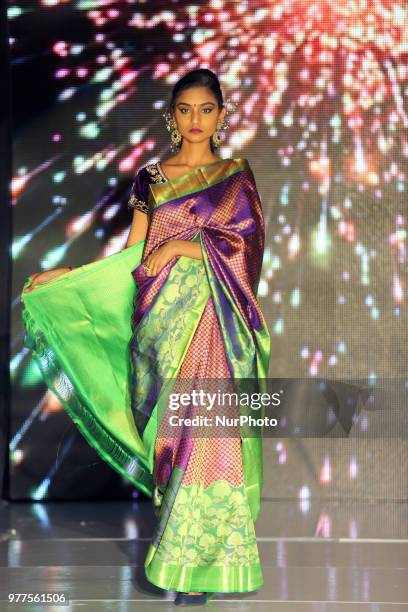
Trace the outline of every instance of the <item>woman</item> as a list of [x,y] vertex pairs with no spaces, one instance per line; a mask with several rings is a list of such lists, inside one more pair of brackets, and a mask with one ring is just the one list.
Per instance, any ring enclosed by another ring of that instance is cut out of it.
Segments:
[[[156,586],[177,591],[176,605],[204,603],[214,592],[246,592],[261,588],[263,581],[254,528],[259,513],[262,482],[262,438],[244,437],[242,429],[195,428],[187,419],[200,413],[191,395],[197,385],[203,390],[232,390],[242,388],[239,381],[253,381],[252,389],[260,389],[269,369],[270,339],[265,321],[256,299],[264,246],[264,218],[252,172],[246,159],[222,159],[214,154],[227,113],[218,79],[210,70],[200,69],[186,74],[174,87],[166,124],[178,153],[166,160],[145,166],[135,175],[128,206],[135,210],[126,249],[120,253],[62,275],[67,269],[54,270],[27,280],[23,294],[26,340],[41,364],[47,383],[58,392],[55,380],[62,380],[69,393],[59,393],[66,409],[91,444],[98,450],[103,458],[153,499],[158,520],[145,562],[146,577]],[[78,350],[67,356],[69,340],[78,341],[94,362],[85,377],[80,368],[84,355],[75,363]],[[108,276],[116,293],[107,301],[93,295]],[[222,404],[219,393],[212,409],[219,414],[238,416],[239,408]],[[131,371],[127,377],[123,344],[130,337]],[[61,312],[61,327],[73,326],[64,339],[55,316]],[[129,269],[138,289],[134,301],[129,284]],[[132,305],[131,334],[127,335],[126,318]],[[187,391],[187,401],[175,408],[174,401]],[[51,299],[66,289],[58,304]],[[106,323],[115,333],[106,335]],[[44,321],[44,310],[50,313],[49,321]],[[131,413],[126,392],[130,388]],[[115,353],[116,359],[113,369],[110,356]],[[179,420],[173,425],[176,409]],[[74,301],[73,287],[79,295]],[[35,294],[26,293],[36,286]]]

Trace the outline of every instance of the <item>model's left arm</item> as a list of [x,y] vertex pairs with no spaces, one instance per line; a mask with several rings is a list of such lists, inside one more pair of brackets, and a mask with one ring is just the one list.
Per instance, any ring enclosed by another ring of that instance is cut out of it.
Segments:
[[185,256],[193,258],[202,260],[203,256],[201,246],[199,242],[195,242],[188,240],[178,240],[176,239],[171,241],[172,246],[173,250],[173,256]]

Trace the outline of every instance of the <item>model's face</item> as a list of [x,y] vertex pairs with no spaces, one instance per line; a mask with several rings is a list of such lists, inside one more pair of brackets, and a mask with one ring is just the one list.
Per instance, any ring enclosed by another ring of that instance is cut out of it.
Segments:
[[201,142],[209,139],[212,135],[221,125],[226,112],[224,108],[220,109],[216,99],[210,90],[205,87],[191,87],[181,92],[176,102],[174,116],[179,131],[186,140],[192,142]]

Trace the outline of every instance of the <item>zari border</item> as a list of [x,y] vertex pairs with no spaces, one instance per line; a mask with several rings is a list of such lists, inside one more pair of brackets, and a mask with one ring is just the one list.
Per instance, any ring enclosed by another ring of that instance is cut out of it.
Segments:
[[25,308],[22,314],[25,330],[24,344],[31,349],[34,358],[41,372],[46,385],[52,390],[61,402],[64,408],[88,443],[98,452],[102,459],[134,485],[151,498],[153,494],[154,484],[151,474],[134,453],[127,449],[124,443],[116,441],[94,415],[90,412],[77,394],[70,395],[69,400],[63,398],[61,389],[56,388],[58,383],[61,387],[72,386],[55,352],[49,348],[43,333],[39,330],[35,322]]
[[248,162],[245,158],[238,158],[234,159],[225,159],[196,169],[186,174],[174,179],[168,180],[164,182],[150,185],[150,189],[153,201],[153,206],[157,207],[171,200],[195,193],[212,186],[228,178],[238,172],[251,169]]
[[163,589],[170,590],[181,590],[187,592],[250,592],[259,589],[264,585],[261,564],[255,564],[249,567],[234,566],[228,567],[221,565],[213,565],[194,567],[182,567],[163,563],[155,557],[145,568],[145,574],[149,581]]

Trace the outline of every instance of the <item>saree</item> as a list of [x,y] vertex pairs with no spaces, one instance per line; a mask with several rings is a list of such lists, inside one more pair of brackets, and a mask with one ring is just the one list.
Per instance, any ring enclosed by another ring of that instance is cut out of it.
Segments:
[[[48,383],[85,437],[109,464],[152,499],[158,519],[144,564],[147,579],[161,588],[180,591],[246,592],[261,588],[263,579],[254,526],[259,514],[263,475],[261,437],[244,437],[238,425],[233,434],[204,435],[187,426],[175,435],[169,428],[170,397],[192,389],[197,381],[218,380],[233,387],[236,380],[251,379],[260,390],[269,370],[270,336],[257,299],[265,237],[262,207],[250,166],[245,158],[219,160],[177,178],[149,184],[150,219],[146,239],[108,258],[88,264],[41,285],[31,293],[22,294],[26,346],[31,348]],[[192,240],[201,245],[202,259],[175,256],[154,276],[147,276],[143,264],[148,256],[169,240]],[[183,414],[193,415],[191,403],[183,407]],[[142,197],[137,190],[133,197]]]

